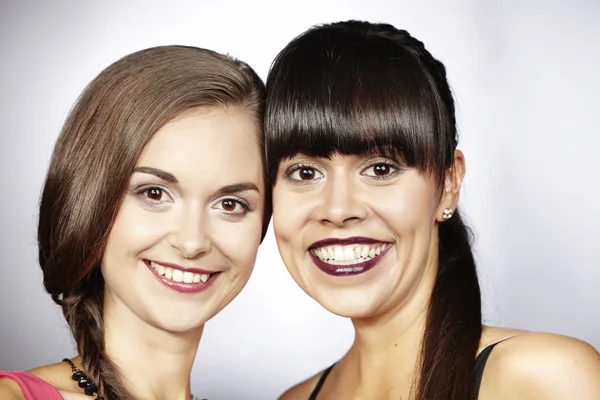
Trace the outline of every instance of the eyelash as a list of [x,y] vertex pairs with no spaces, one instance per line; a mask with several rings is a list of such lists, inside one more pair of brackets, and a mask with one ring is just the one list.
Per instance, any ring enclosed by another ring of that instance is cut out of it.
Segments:
[[372,179],[379,180],[385,180],[390,179],[397,175],[403,168],[396,163],[394,163],[387,159],[379,159],[370,162],[368,166],[364,167],[361,172],[361,175],[363,175],[367,169],[374,168],[375,166],[382,165],[386,166],[391,169],[390,173],[382,176],[370,175],[365,175]]
[[[172,202],[173,200],[172,196],[168,192],[166,189],[159,186],[144,186],[139,188],[135,189],[133,193],[138,197],[140,197],[142,201],[152,207],[159,207],[166,202]],[[156,190],[161,192],[163,196],[165,195],[170,199],[167,201],[157,201],[150,199],[144,195],[152,190]]]
[[[216,208],[223,213],[229,216],[240,217],[245,216],[248,212],[252,212],[253,210],[249,203],[241,199],[237,198],[228,197],[224,198],[218,200],[212,208]],[[241,206],[244,210],[236,212],[229,211],[216,207],[217,205],[221,204],[226,201],[232,201]]]
[[[140,197],[142,201],[152,207],[156,208],[162,206],[166,202],[172,202],[173,200],[165,188],[158,186],[145,186],[136,189],[133,193],[138,197]],[[253,210],[249,203],[239,198],[227,197],[218,200],[213,208],[216,208],[224,214],[230,216],[241,217],[245,216],[248,212],[252,212]],[[234,212],[225,210],[217,206],[226,201],[232,201],[242,207],[242,211]],[[166,201],[154,201],[146,196],[147,193],[152,190],[156,190],[167,196],[170,199]]]
[[[378,181],[390,179],[396,176],[402,169],[398,164],[387,159],[377,159],[372,161],[367,166],[361,169],[361,174]],[[296,183],[303,184],[308,184],[313,181],[320,179],[321,178],[316,178],[309,180],[304,180],[292,178],[292,175],[302,169],[310,169],[322,175],[323,175],[314,164],[299,163],[288,168],[285,173],[286,178]],[[379,165],[384,165],[390,168],[390,173],[382,176],[372,175],[366,175],[364,171]]]
[[302,184],[306,184],[321,178],[316,178],[309,180],[304,180],[292,178],[293,174],[303,169],[309,169],[314,171],[322,175],[323,175],[315,165],[311,164],[304,163],[300,163],[292,166],[287,169],[285,173],[285,177],[293,182]]

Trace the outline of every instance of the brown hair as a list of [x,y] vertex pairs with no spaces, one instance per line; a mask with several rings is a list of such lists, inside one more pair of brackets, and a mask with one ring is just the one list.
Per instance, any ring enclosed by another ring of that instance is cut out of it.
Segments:
[[[334,154],[364,154],[375,149],[436,178],[440,194],[446,173],[452,168],[458,139],[455,117],[455,108],[444,65],[430,54],[422,43],[407,32],[386,24],[377,24],[359,21],[347,21],[314,27],[291,41],[278,55],[272,65],[267,81],[267,101],[265,115],[265,133],[269,178],[274,185],[277,168],[281,160],[299,153],[326,158]],[[465,400],[474,398],[474,362],[482,330],[480,290],[471,245],[471,234],[457,209],[452,218],[439,225],[439,263],[435,284],[431,295],[418,369],[419,376],[413,388],[417,400]]]
[[[209,50],[182,46],[161,46],[140,51],[122,58],[101,72],[83,92],[67,119],[56,144],[41,198],[38,232],[39,262],[43,271],[45,288],[62,308],[83,361],[83,370],[99,387],[99,391],[107,400],[132,399],[119,377],[119,372],[104,350],[103,304],[104,296],[104,282],[99,266],[111,228],[120,206],[128,181],[143,148],[157,130],[182,112],[195,107],[236,107],[252,116],[260,128],[261,147],[264,103],[264,84],[252,68],[242,62]],[[264,230],[270,218],[270,197],[267,192]]]

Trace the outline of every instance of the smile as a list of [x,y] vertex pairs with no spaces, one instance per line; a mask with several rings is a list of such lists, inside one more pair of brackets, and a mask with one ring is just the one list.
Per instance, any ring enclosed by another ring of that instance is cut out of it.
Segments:
[[185,269],[174,264],[160,262],[149,260],[144,260],[144,263],[159,280],[161,283],[170,288],[183,293],[193,293],[201,291],[207,288],[216,278],[222,272],[213,272],[197,269]]
[[351,238],[347,239],[327,239],[316,243],[311,246],[309,253],[315,265],[324,272],[330,275],[339,276],[356,275],[366,272],[376,266],[391,247],[391,243],[380,242],[365,238]]

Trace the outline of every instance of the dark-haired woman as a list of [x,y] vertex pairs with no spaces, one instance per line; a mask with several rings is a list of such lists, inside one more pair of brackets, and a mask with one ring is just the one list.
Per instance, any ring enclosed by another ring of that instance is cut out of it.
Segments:
[[21,399],[190,400],[190,374],[205,322],[222,310],[247,284],[270,212],[265,207],[265,184],[262,151],[264,85],[249,65],[208,50],[179,46],[150,48],[124,57],[103,71],[84,91],[65,124],[54,151],[41,200],[39,220],[39,259],[46,289],[61,307],[77,344],[78,357],[28,371],[0,372],[0,399]]
[[443,64],[431,56],[419,40],[389,25],[350,21],[314,27],[292,41],[278,55],[268,76],[265,127],[267,160],[273,191],[274,230],[283,261],[300,287],[330,312],[353,319],[355,342],[341,360],[287,391],[281,399],[416,399],[420,400],[523,399],[600,399],[600,355],[587,343],[561,336],[482,326],[480,291],[468,231],[457,208],[461,185],[465,172],[465,157],[458,148],[454,104]]

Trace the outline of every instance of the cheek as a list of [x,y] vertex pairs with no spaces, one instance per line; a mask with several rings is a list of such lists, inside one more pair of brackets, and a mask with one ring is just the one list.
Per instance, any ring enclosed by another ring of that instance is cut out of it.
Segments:
[[291,193],[280,184],[273,189],[273,227],[276,239],[279,246],[284,242],[288,242],[294,237],[299,237],[299,233],[306,218],[305,218],[307,203],[302,201],[301,196],[295,195]]
[[217,218],[212,222],[210,227],[212,240],[214,244],[225,257],[230,260],[233,266],[239,267],[244,270],[252,271],[260,243],[262,231],[262,218],[254,214],[251,220],[236,222],[227,221]]
[[378,191],[377,196],[370,196],[371,199],[377,198],[377,202],[371,202],[372,209],[395,231],[400,234],[409,234],[424,230],[430,230],[433,226],[435,216],[436,204],[434,204],[434,195],[428,185],[419,180],[413,179],[413,183],[400,186],[392,187],[387,190]]
[[286,218],[286,213],[285,213],[274,208],[273,211],[273,229],[276,241],[278,245],[289,242],[290,234],[292,230],[291,225],[288,218]]
[[273,229],[276,242],[282,261],[287,269],[298,283],[303,286],[300,274],[305,252],[303,241],[304,234],[309,228],[310,215],[312,207],[311,203],[314,199],[295,193],[291,193],[283,189],[273,191]]
[[430,213],[428,206],[425,202],[421,202],[415,201],[409,197],[405,198],[396,196],[388,201],[378,203],[374,208],[379,215],[383,216],[385,221],[390,225],[399,233],[407,233],[415,231],[427,218]]
[[135,200],[126,198],[120,208],[108,238],[106,253],[110,255],[118,251],[129,253],[129,252],[136,253],[150,247],[164,235],[168,228],[165,214],[148,212],[140,207]]

